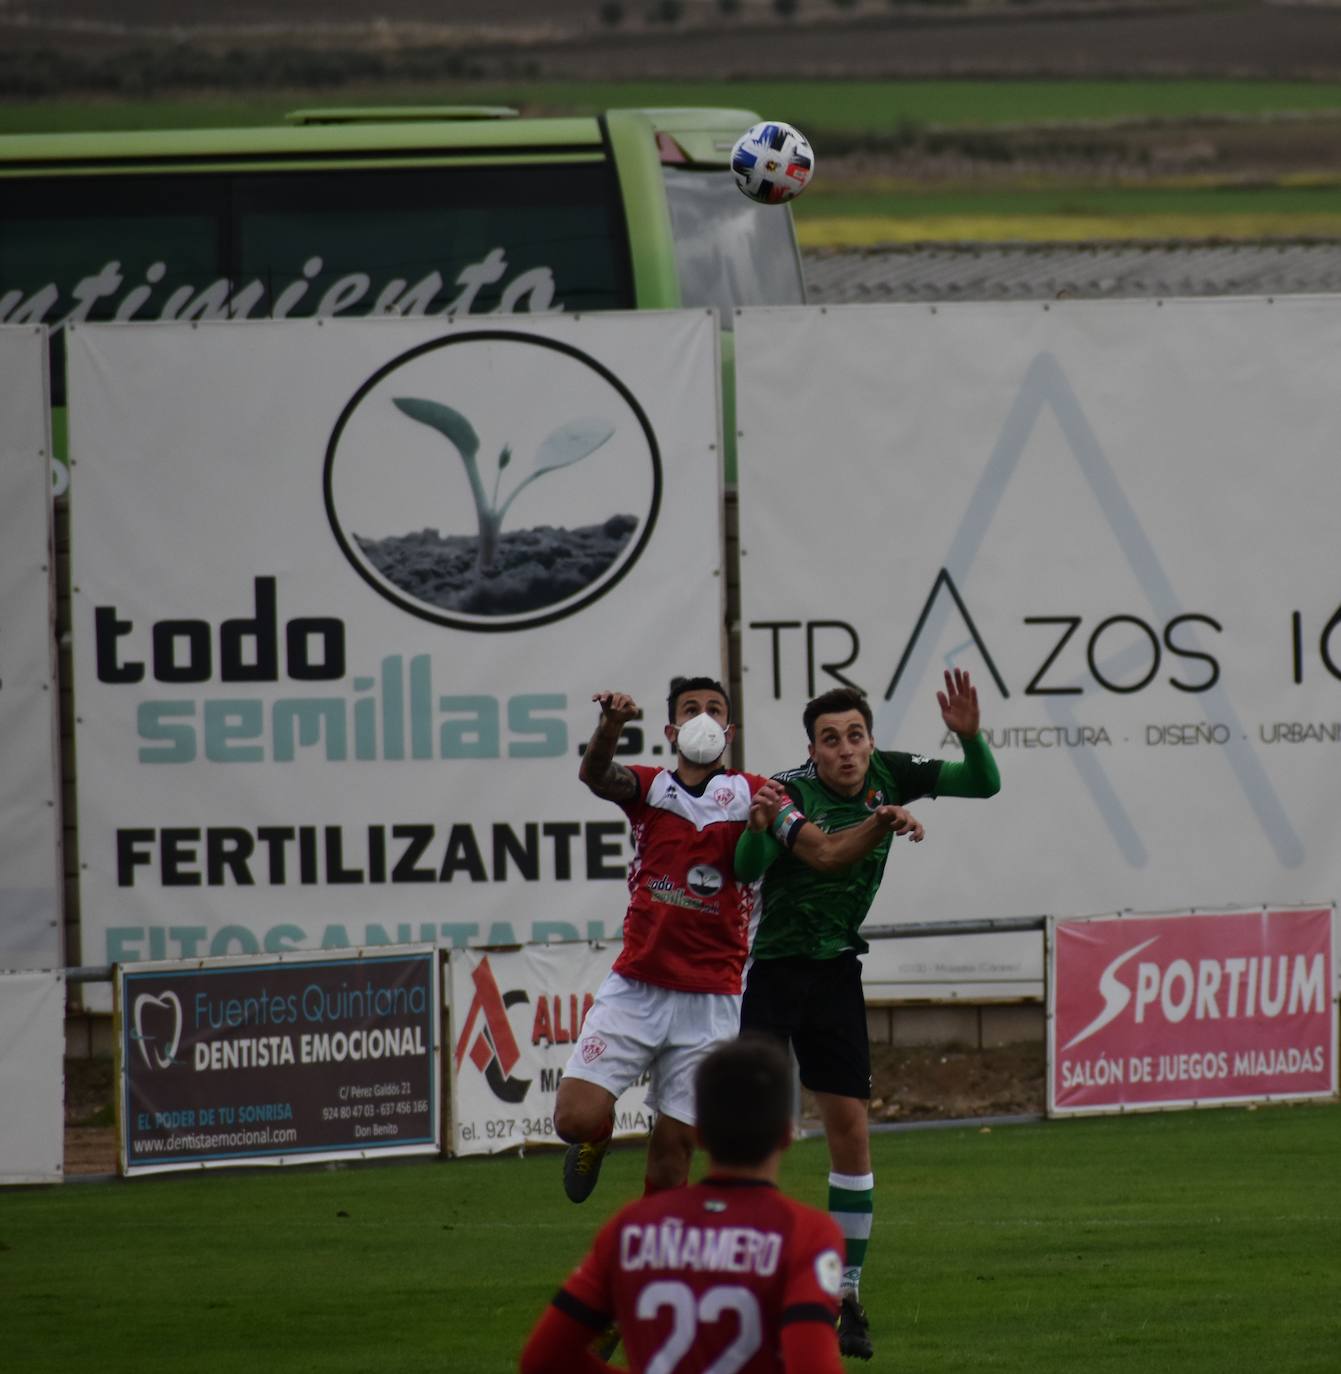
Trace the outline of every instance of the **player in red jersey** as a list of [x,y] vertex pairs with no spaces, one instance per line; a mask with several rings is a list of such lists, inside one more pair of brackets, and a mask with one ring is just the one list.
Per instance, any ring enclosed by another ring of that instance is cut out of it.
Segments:
[[664,736],[675,753],[675,768],[619,765],[613,756],[626,723],[641,714],[631,696],[613,691],[595,694],[601,715],[578,774],[595,794],[621,805],[631,824],[634,845],[622,950],[589,1010],[556,1095],[555,1132],[571,1145],[564,1158],[564,1191],[576,1203],[590,1196],[611,1136],[615,1101],[645,1072],[651,1072],[647,1103],[657,1115],[648,1147],[647,1191],[680,1186],[687,1180],[694,1147],[693,1072],[711,1046],[738,1033],[742,976],[756,920],[757,884],[740,882],[734,876],[734,851],[755,795],[777,793],[783,803],[773,831],[804,862],[828,871],[854,862],[873,850],[890,831],[920,840],[923,828],[900,807],[880,807],[867,821],[831,835],[807,820],[773,780],[724,768],[721,760],[735,732],[726,690],[710,677],[673,679]]
[[613,1320],[622,1334],[631,1374],[654,1368],[668,1374],[701,1374],[710,1368],[745,1374],[840,1374],[836,1327],[844,1237],[830,1216],[783,1196],[776,1185],[782,1152],[790,1142],[792,1082],[789,1058],[777,1042],[748,1036],[715,1047],[701,1063],[696,1079],[697,1133],[711,1160],[708,1176],[696,1185],[640,1199],[619,1211],[601,1230],[586,1258],[561,1288],[531,1334],[520,1360],[521,1374],[600,1374],[613,1368],[590,1349]]

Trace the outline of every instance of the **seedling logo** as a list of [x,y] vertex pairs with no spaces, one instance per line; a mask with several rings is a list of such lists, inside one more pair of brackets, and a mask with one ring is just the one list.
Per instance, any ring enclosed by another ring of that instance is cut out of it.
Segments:
[[687,885],[692,892],[701,897],[713,897],[721,890],[723,883],[722,875],[716,868],[706,865],[695,865],[689,871],[687,877]]
[[140,994],[134,1001],[132,1038],[136,1041],[148,1069],[166,1069],[173,1064],[181,1036],[182,1016],[180,1001],[174,992],[168,991],[160,995]]
[[333,534],[352,566],[379,594],[418,617],[463,630],[504,631],[544,625],[586,607],[618,582],[640,556],[655,523],[661,494],[660,455],[649,421],[629,389],[602,364],[570,345],[516,331],[468,331],[422,345],[395,358],[360,387],[336,423],[326,454],[323,495]]

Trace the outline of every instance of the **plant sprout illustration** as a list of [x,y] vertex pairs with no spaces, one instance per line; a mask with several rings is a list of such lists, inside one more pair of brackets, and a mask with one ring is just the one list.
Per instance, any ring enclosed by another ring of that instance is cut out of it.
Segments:
[[499,455],[492,496],[486,496],[477,461],[480,441],[471,423],[458,411],[440,402],[414,397],[396,397],[393,403],[406,415],[440,433],[454,447],[463,461],[477,512],[479,534],[477,556],[477,571],[484,574],[494,567],[501,526],[506,513],[521,491],[541,476],[575,464],[602,446],[614,434],[614,426],[603,418],[583,417],[565,423],[549,434],[536,451],[533,471],[522,479],[499,505],[500,478],[513,459],[511,445],[505,445]]

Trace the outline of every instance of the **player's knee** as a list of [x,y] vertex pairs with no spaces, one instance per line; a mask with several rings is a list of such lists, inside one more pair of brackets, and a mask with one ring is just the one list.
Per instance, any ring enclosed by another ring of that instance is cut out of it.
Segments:
[[585,1114],[561,1097],[556,1100],[554,1111],[554,1125],[556,1133],[563,1141],[570,1143],[585,1140],[587,1137],[584,1131],[586,1120]]
[[575,1090],[565,1092],[566,1080],[560,1084],[556,1099],[553,1118],[556,1134],[563,1140],[570,1143],[594,1140],[608,1130],[611,1106],[609,1095],[597,1090],[586,1092]]

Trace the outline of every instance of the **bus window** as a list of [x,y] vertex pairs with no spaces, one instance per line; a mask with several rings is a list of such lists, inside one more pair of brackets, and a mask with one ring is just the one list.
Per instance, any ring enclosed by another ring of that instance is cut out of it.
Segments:
[[667,165],[663,167],[684,306],[718,308],[723,329],[732,328],[732,310],[743,306],[805,303],[802,270],[789,216],[779,208],[756,205],[740,194],[727,170],[702,171]]
[[374,168],[138,174],[5,179],[6,213],[0,221],[0,323],[46,323],[53,331],[52,402],[64,404],[61,328],[66,322],[280,316],[573,311],[632,307],[635,303],[628,247],[612,171],[604,160],[485,167],[441,164],[402,169]]
[[[398,314],[574,311],[625,307],[634,304],[621,223],[616,217],[617,193],[607,164],[595,162],[518,166],[308,172],[238,177],[235,198],[238,281],[294,283],[292,314]],[[265,295],[257,313],[274,313],[276,296]],[[298,299],[295,285],[304,280],[311,287]]]

